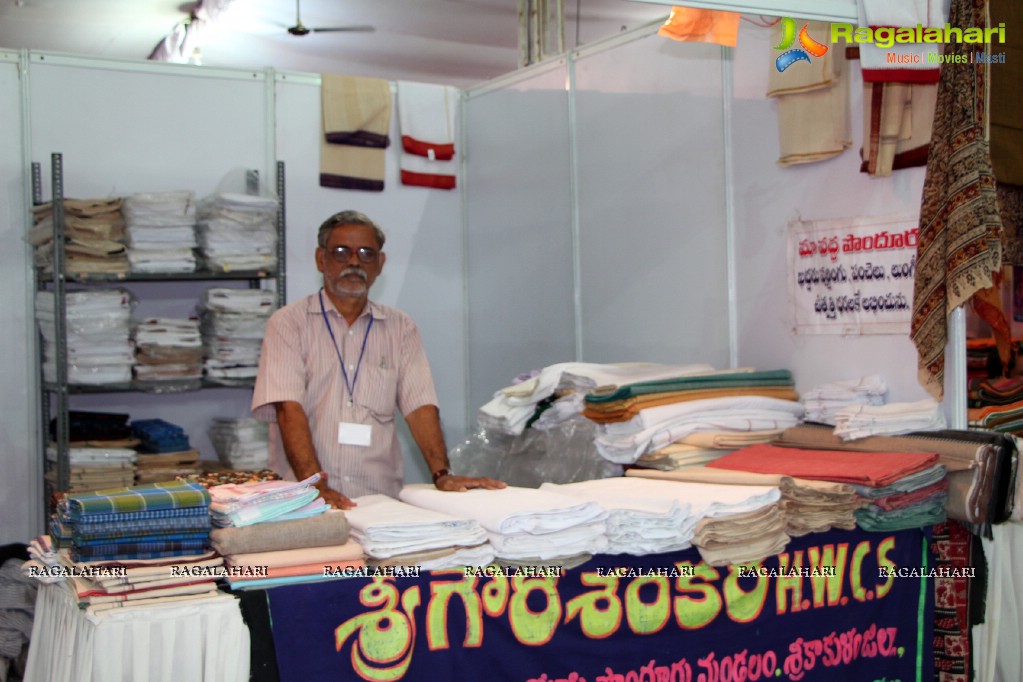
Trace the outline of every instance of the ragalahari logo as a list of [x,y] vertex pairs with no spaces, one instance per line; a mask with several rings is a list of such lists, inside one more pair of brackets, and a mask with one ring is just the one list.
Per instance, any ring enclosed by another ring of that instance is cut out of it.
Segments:
[[797,38],[796,33],[796,22],[790,17],[781,18],[783,34],[781,41],[772,49],[785,51],[775,59],[777,71],[782,72],[798,61],[811,61],[810,56],[819,58],[828,52],[829,47],[813,39],[808,32],[808,25],[804,24],[798,35],[798,40],[801,48],[790,49]]

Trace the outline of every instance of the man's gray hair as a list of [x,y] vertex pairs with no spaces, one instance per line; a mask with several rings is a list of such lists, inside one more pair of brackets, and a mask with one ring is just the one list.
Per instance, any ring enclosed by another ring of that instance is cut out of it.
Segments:
[[380,250],[384,245],[386,237],[383,231],[377,224],[364,214],[358,211],[346,210],[333,215],[323,222],[319,228],[317,241],[320,248],[326,248],[330,232],[336,227],[342,225],[364,225],[373,228]]

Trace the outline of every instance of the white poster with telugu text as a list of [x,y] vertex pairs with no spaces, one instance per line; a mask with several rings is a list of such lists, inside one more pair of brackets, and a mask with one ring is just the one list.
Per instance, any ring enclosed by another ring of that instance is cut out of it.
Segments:
[[788,247],[791,288],[795,312],[794,332],[801,334],[909,334],[910,327],[919,225],[917,216],[899,215],[895,216],[808,221],[798,220],[790,223]]

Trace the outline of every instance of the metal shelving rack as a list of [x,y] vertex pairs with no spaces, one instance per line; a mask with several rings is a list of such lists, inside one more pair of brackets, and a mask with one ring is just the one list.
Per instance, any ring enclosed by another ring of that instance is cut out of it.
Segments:
[[[35,289],[40,292],[50,286],[55,295],[54,308],[56,344],[55,382],[45,381],[41,359],[43,343],[40,335],[37,363],[41,390],[42,461],[46,462],[46,449],[51,446],[50,421],[55,418],[56,426],[52,444],[56,450],[56,492],[67,491],[70,481],[69,443],[70,437],[69,405],[70,395],[146,391],[136,383],[101,386],[68,384],[66,309],[67,284],[96,285],[129,282],[232,281],[247,280],[251,288],[259,288],[262,282],[274,281],[276,306],[281,307],[285,302],[285,235],[286,231],[285,202],[285,166],[283,160],[276,163],[276,191],[278,196],[276,266],[273,270],[222,272],[200,271],[189,273],[131,273],[123,274],[67,273],[64,244],[65,228],[63,170],[62,154],[54,153],[51,157],[51,188],[53,235],[52,275],[45,275],[39,267],[35,268]],[[41,165],[35,161],[31,166],[33,205],[43,204]],[[202,388],[229,388],[233,385],[203,381]],[[249,188],[254,188],[258,183],[258,174],[251,170]],[[237,387],[252,387],[250,382]],[[47,495],[47,510],[51,506]]]

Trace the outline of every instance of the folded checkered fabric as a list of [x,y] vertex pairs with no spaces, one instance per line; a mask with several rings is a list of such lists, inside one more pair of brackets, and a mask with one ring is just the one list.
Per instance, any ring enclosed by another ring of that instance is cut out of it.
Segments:
[[198,554],[209,548],[208,538],[204,539],[160,542],[141,542],[121,544],[107,544],[82,546],[72,545],[70,552],[73,561],[95,561],[141,559],[157,558]]
[[176,533],[204,531],[208,532],[211,528],[211,517],[207,514],[199,516],[173,517],[137,520],[133,521],[115,521],[98,524],[94,523],[83,524],[75,523],[72,532],[72,536],[76,542],[104,538],[118,538],[148,535],[164,535]]
[[186,532],[163,534],[138,534],[121,538],[105,537],[86,540],[75,539],[73,546],[81,550],[86,547],[101,546],[105,545],[118,546],[188,542],[195,542],[200,543],[208,541],[210,533],[202,531],[198,532]]
[[177,480],[131,487],[104,490],[89,494],[69,496],[67,500],[67,507],[70,518],[75,521],[88,515],[115,512],[134,512],[193,507],[208,507],[210,500],[209,492],[197,483],[187,481]]
[[[209,509],[204,506],[153,510],[136,512],[123,512],[91,513],[75,520],[75,525],[80,528],[96,525],[101,525],[113,523],[132,522],[162,519],[179,519],[209,516]],[[70,518],[65,515],[63,520],[66,525],[70,522]]]

